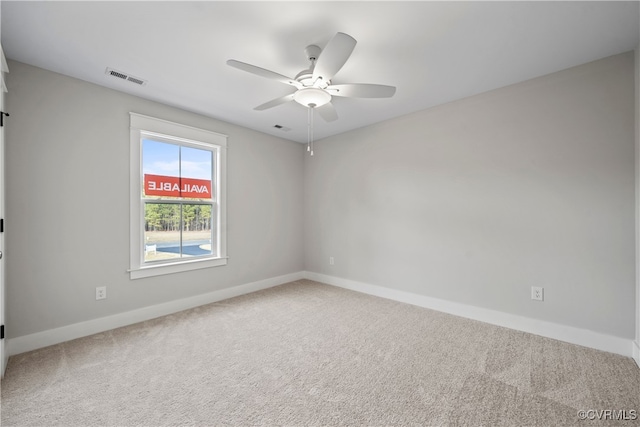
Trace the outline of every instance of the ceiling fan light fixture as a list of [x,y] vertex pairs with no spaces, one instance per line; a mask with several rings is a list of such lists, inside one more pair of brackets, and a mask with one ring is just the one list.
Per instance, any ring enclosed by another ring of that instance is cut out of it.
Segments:
[[313,106],[314,108],[319,107],[326,104],[331,101],[331,95],[323,89],[315,88],[304,88],[298,90],[294,95],[294,100],[305,107],[309,107]]

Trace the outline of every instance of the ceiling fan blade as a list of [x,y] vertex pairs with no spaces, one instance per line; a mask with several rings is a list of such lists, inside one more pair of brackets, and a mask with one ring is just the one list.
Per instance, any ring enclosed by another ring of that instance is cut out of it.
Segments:
[[323,119],[328,122],[334,121],[338,119],[338,116],[334,106],[333,106],[331,102],[328,103],[323,105],[319,107],[315,108]]
[[285,103],[293,100],[294,98],[294,94],[290,94],[285,96],[277,98],[265,103],[258,106],[253,109],[255,110],[262,111]]
[[312,76],[314,82],[319,78],[326,82],[330,81],[337,72],[341,69],[348,59],[354,49],[357,42],[354,38],[344,33],[338,32],[328,43],[317,59]]
[[396,90],[395,86],[390,86],[374,84],[348,84],[330,85],[325,89],[333,96],[364,98],[384,98],[391,97],[395,94]]
[[277,81],[300,88],[302,86],[296,81],[286,76],[249,64],[234,60],[227,60],[227,65],[256,75]]

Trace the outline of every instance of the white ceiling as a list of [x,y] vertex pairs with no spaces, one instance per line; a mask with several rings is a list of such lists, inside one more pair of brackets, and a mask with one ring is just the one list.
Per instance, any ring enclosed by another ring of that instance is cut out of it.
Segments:
[[[397,86],[393,99],[359,99],[333,98],[340,119],[331,123],[315,118],[315,139],[322,138],[630,50],[639,46],[640,14],[638,2],[190,2],[23,2],[1,1],[1,41],[8,58],[284,138],[307,142],[307,109],[293,102],[264,111],[253,111],[253,107],[293,91],[292,87],[226,66],[228,58],[246,62],[292,77],[309,65],[303,49],[311,43],[323,47],[336,32],[346,32],[359,41],[351,57],[333,79],[333,83],[373,83]],[[146,80],[149,84],[140,86],[105,75],[107,66]],[[292,129],[287,132],[273,128],[278,124]]]

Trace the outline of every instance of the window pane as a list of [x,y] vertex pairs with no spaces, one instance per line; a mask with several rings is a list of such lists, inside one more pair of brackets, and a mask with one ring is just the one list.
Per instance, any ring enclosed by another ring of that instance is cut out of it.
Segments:
[[180,146],[152,140],[150,139],[142,139],[142,163],[144,180],[143,193],[144,196],[166,196],[177,197],[180,195],[179,188],[180,166]]
[[180,164],[181,168],[182,197],[188,198],[209,199],[215,197],[212,193],[212,151],[183,146],[181,148],[181,160]]
[[212,205],[145,203],[144,258],[144,262],[188,257],[217,255],[217,249],[213,225],[217,222],[212,218]]
[[174,204],[165,204],[145,203],[144,259],[144,262],[176,258],[180,258],[180,205]]
[[143,197],[159,197],[209,199],[214,198],[212,181],[213,171],[213,154],[210,150],[200,149],[162,142],[149,139],[143,139]]
[[199,256],[215,254],[216,250],[213,244],[211,209],[211,205],[201,205],[183,204],[183,256]]

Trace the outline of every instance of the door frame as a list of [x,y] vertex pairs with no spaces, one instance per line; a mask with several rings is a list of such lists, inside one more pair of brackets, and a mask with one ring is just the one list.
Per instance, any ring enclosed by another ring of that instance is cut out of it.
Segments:
[[[6,305],[4,256],[2,256],[4,252],[4,227],[5,203],[5,136],[6,120],[3,120],[4,126],[0,127],[0,221],[2,221],[0,232],[0,323],[4,335],[0,341],[0,376],[3,377],[5,372],[8,361],[8,350],[5,345],[6,339],[5,321]],[[1,44],[0,45],[0,59],[1,63],[0,76],[0,114],[4,115],[3,119],[8,116],[5,112],[5,93],[8,91],[5,83],[5,73],[9,72],[7,62]]]

